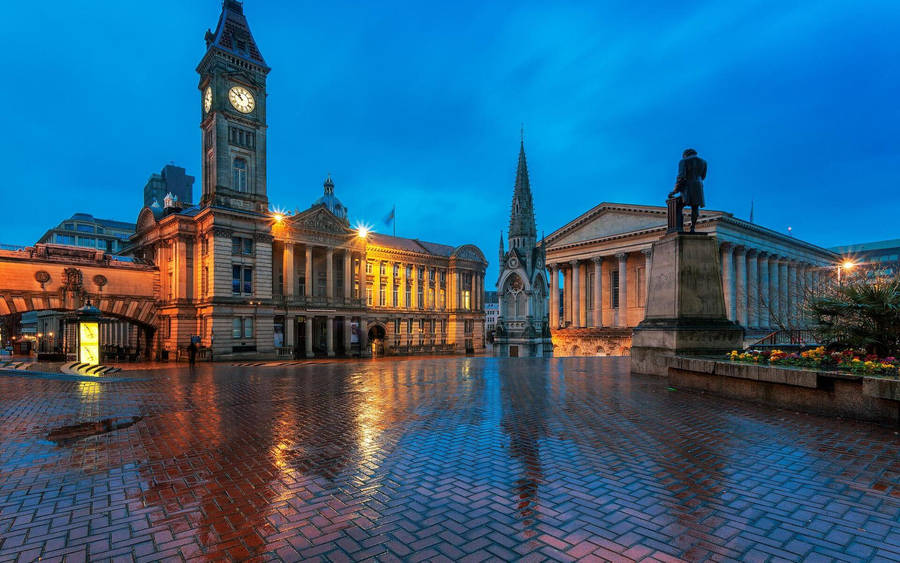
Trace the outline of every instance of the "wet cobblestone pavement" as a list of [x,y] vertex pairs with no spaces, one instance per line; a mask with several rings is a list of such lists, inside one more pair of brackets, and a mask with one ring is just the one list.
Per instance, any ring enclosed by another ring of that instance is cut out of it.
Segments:
[[185,368],[131,373],[110,383],[0,375],[0,560],[194,559],[455,560],[513,559],[540,560],[900,560],[900,441],[894,429],[788,412],[668,388],[664,380],[629,375],[625,359],[505,360],[464,358],[328,363],[286,367],[199,366],[193,375]]

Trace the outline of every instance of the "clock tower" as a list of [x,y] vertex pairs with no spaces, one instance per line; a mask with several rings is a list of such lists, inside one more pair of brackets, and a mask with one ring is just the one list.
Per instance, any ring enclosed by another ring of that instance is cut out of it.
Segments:
[[243,11],[243,3],[236,0],[224,0],[222,11],[215,31],[207,31],[205,39],[207,50],[196,70],[200,76],[199,82],[202,142],[202,190],[201,205],[213,205],[262,213],[268,210],[266,184],[266,79],[270,69],[266,64],[252,35]]

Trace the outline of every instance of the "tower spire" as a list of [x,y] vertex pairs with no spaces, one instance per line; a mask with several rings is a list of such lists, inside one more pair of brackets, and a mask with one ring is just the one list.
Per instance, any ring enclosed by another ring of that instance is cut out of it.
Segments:
[[533,208],[533,200],[531,191],[524,145],[524,134],[522,130],[514,191],[512,202],[508,237],[510,243],[510,247],[527,248],[533,247],[536,239],[536,227]]

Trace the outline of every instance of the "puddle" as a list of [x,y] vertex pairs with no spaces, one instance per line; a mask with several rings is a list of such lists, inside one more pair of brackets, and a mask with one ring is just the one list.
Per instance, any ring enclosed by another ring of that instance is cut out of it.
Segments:
[[110,418],[101,420],[97,422],[87,422],[58,428],[50,431],[47,436],[47,440],[57,445],[67,445],[88,437],[102,434],[129,427],[143,419],[142,415],[132,417]]

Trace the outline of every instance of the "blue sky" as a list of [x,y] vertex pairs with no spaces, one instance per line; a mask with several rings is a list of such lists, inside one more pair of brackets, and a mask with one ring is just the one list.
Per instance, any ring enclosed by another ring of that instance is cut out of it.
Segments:
[[[707,204],[747,219],[753,198],[756,222],[825,246],[899,237],[900,185],[900,40],[900,2],[775,1],[647,2],[283,2],[247,0],[244,7],[255,37],[272,71],[269,78],[268,192],[272,205],[304,209],[320,196],[322,180],[329,171],[352,218],[377,224],[396,202],[399,235],[452,244],[476,243],[492,262],[487,279],[495,279],[498,234],[508,223],[520,128],[523,121],[539,231],[551,232],[601,201],[659,204],[671,187],[681,149],[693,145],[708,162]],[[199,178],[200,139],[196,66],[204,52],[204,31],[215,27],[221,4],[218,0],[146,2],[15,2],[5,7],[5,102],[0,149],[5,158],[4,209],[0,243],[30,244],[62,219],[80,211],[107,218],[135,221],[147,177],[171,160]]]

